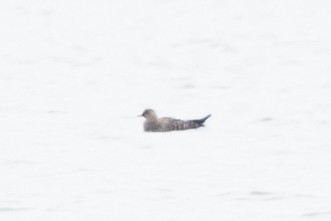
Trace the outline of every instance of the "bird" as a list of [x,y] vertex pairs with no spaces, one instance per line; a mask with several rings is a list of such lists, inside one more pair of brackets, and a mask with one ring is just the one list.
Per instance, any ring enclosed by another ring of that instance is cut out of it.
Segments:
[[145,118],[144,127],[144,131],[149,132],[166,132],[180,130],[195,129],[204,126],[204,122],[212,115],[210,114],[205,117],[201,119],[189,120],[183,120],[166,117],[158,118],[155,111],[152,109],[145,109],[143,113],[141,115],[137,115]]

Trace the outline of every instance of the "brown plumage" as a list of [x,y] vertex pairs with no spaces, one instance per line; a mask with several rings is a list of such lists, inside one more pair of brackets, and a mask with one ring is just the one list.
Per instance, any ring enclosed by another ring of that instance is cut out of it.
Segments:
[[176,119],[170,118],[168,117],[158,118],[154,110],[150,109],[146,109],[141,116],[145,117],[144,128],[145,131],[150,132],[164,132],[177,130],[181,130],[194,129],[204,126],[203,124],[211,115],[206,116],[205,118],[194,120],[187,120],[187,121]]

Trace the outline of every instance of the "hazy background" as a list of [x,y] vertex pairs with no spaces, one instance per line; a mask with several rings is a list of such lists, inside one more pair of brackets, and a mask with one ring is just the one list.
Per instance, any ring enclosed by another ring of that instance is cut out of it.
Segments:
[[[331,220],[331,75],[331,2],[321,0],[245,0],[139,0],[100,0],[70,1],[13,0],[0,2],[0,221],[29,220],[123,220],[180,221],[185,220],[267,221]],[[143,119],[135,117],[146,108],[154,108],[159,115],[186,119],[199,118],[211,113],[204,129],[166,133],[144,133],[142,129]]]

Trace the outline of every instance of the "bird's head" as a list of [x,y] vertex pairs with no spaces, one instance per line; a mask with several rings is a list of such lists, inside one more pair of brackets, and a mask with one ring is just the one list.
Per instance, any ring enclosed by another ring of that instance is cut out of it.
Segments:
[[145,109],[144,112],[139,116],[145,117],[147,119],[153,119],[155,118],[156,120],[157,116],[154,110],[150,109]]

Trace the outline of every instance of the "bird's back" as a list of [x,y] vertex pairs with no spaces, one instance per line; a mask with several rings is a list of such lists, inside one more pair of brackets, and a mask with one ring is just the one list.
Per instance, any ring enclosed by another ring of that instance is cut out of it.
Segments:
[[189,120],[185,121],[183,120],[166,117],[162,118],[159,119],[160,127],[163,129],[160,131],[167,131],[180,130],[195,129],[204,126],[203,124],[204,122],[209,116],[205,118],[200,120]]

